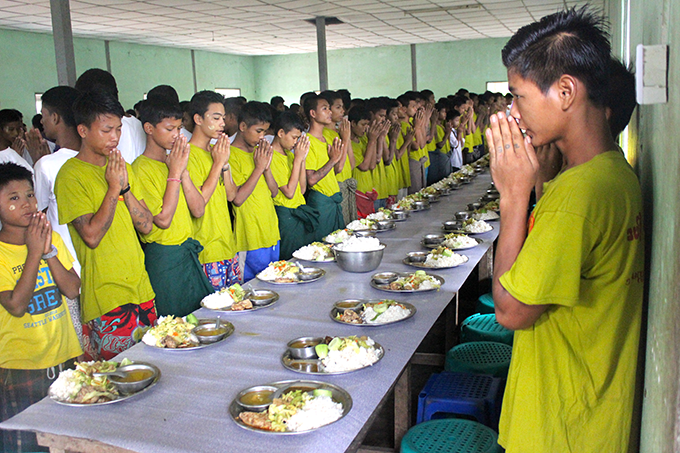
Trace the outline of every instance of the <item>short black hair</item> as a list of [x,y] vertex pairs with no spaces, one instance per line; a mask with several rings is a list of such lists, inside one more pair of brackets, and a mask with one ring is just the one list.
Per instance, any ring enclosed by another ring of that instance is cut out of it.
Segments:
[[42,118],[42,114],[39,113],[33,116],[31,121],[33,128],[39,129],[42,132],[40,133],[44,132],[42,122],[41,124]]
[[450,121],[453,120],[461,115],[460,112],[455,109],[451,108],[452,109],[447,109],[446,117],[446,121]]
[[610,61],[610,90],[607,99],[606,107],[610,108],[610,114],[608,122],[611,130],[612,137],[616,138],[625,128],[629,122],[634,110],[637,105],[636,98],[636,85],[635,76],[632,70],[624,65],[620,60],[613,58]]
[[297,129],[304,133],[305,127],[302,121],[299,116],[295,113],[291,111],[284,111],[286,112],[281,112],[276,116],[274,120],[272,129],[275,136],[279,130],[283,130],[285,133],[289,133],[292,129]]
[[432,96],[434,96],[434,92],[432,90],[426,89],[421,91],[420,92],[421,97],[426,100],[428,99]]
[[76,89],[69,86],[59,86],[48,89],[41,97],[43,106],[51,113],[57,113],[68,127],[75,128],[76,124],[73,114],[73,105],[80,94]]
[[344,107],[346,111],[350,111],[349,110],[351,106],[351,94],[349,90],[345,89],[338,89],[337,92],[340,95],[343,102]]
[[367,100],[364,105],[367,111],[374,114],[378,112],[379,110],[384,109],[387,111],[388,106],[384,98],[377,97],[373,98]]
[[147,95],[147,99],[151,99],[159,97],[166,98],[171,102],[175,104],[179,104],[179,97],[177,92],[172,86],[168,85],[158,85],[148,91]]
[[284,104],[285,102],[282,96],[273,96],[270,101],[270,104],[275,107],[276,106],[280,104]]
[[193,95],[191,99],[188,111],[193,121],[193,116],[197,114],[202,117],[203,117],[208,110],[210,104],[218,103],[223,105],[224,97],[215,91],[206,90],[200,91]]
[[98,117],[102,115],[113,115],[122,118],[124,114],[124,110],[119,101],[106,91],[89,91],[81,94],[76,100],[73,105],[73,112],[75,124],[80,125],[82,124],[89,128]]
[[33,188],[33,174],[25,167],[12,162],[7,162],[5,163],[0,163],[0,190],[4,188],[8,184],[13,181],[28,181]]
[[611,49],[605,20],[587,7],[569,9],[546,16],[539,21],[520,28],[502,50],[503,63],[510,72],[514,72],[523,78],[535,83],[545,95],[550,88],[562,75],[567,74],[577,78],[584,83],[589,99],[597,106],[605,106],[609,89],[609,65]]
[[174,102],[170,99],[162,96],[157,96],[147,100],[140,106],[139,117],[142,124],[149,123],[154,127],[168,117],[175,120],[183,118],[183,112],[178,102]]
[[316,110],[319,102],[322,98],[314,93],[305,93],[305,97],[303,103],[304,114],[308,121],[312,121],[311,120],[310,110]]
[[223,102],[225,109],[225,114],[231,114],[235,117],[238,118],[241,108],[245,105],[247,101],[242,97],[232,97],[226,98]]
[[348,119],[350,122],[357,123],[362,120],[370,120],[370,115],[369,110],[362,106],[356,106],[351,108],[348,115]]
[[[335,91],[329,90],[324,90],[326,91],[322,91],[319,95],[322,99],[324,99],[331,105],[336,101],[334,100],[340,99],[342,102],[342,98],[340,94]],[[344,107],[344,102],[343,105]]]
[[94,91],[106,91],[111,96],[118,100],[118,90],[116,81],[114,77],[110,72],[97,68],[91,68],[84,72],[77,80],[74,88],[81,92]]
[[7,124],[13,122],[22,122],[23,118],[21,114],[15,109],[2,109],[0,112],[0,127],[4,127]]
[[258,124],[267,123],[271,124],[272,122],[271,105],[266,103],[255,101],[250,101],[243,105],[238,116],[238,124],[245,122],[247,127],[250,127]]
[[407,92],[397,97],[397,100],[402,106],[407,107],[410,102],[412,101],[416,101],[417,99],[414,95],[409,92]]

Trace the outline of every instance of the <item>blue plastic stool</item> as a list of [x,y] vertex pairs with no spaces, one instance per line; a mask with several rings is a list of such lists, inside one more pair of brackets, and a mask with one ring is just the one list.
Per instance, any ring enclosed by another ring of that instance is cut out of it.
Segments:
[[486,293],[478,298],[477,302],[476,307],[478,313],[483,314],[495,313],[495,309],[493,300],[492,293]]
[[476,314],[470,316],[463,321],[461,328],[461,343],[480,341],[492,341],[506,344],[511,346],[513,342],[514,332],[504,327],[497,322],[495,314]]
[[496,378],[486,375],[448,372],[441,373],[432,375],[418,397],[418,403],[416,423],[442,418],[444,414],[459,415],[466,415],[474,418],[479,422],[493,429],[497,429],[505,383],[504,379]]
[[445,371],[477,373],[490,375],[496,377],[506,378],[508,372],[511,356],[512,348],[506,344],[494,342],[471,342],[459,344],[447,352],[445,363]]
[[497,443],[497,433],[482,424],[470,420],[454,419],[444,419],[425,422],[417,425],[410,429],[401,441],[400,453],[502,453],[502,449]]

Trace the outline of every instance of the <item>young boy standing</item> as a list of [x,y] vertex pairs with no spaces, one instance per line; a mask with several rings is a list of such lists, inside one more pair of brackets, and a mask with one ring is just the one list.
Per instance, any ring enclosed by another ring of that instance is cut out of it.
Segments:
[[325,236],[332,232],[345,226],[341,208],[342,196],[335,175],[334,166],[344,158],[341,140],[335,139],[333,143],[329,144],[323,135],[323,129],[332,125],[332,116],[328,102],[311,92],[304,100],[304,110],[310,125],[308,133],[310,144],[310,149],[306,163],[307,182],[311,189],[307,195],[307,203],[320,212],[320,224],[316,234],[315,240],[319,241]]
[[[0,164],[0,219],[3,225],[0,235],[0,406],[2,421],[9,419],[46,396],[49,386],[63,368],[71,366],[74,358],[82,353],[64,298],[76,298],[80,288],[80,280],[72,267],[72,257],[57,233],[53,232],[44,214],[38,211],[33,189],[32,174],[26,169],[13,163]],[[5,451],[35,451],[39,449],[34,433],[23,431],[2,431]]]
[[11,147],[18,147],[14,142],[21,143],[21,148],[23,148],[23,140],[20,140],[23,133],[23,125],[22,118],[19,112],[13,109],[2,109],[0,112],[0,163],[7,162],[12,162],[22,166],[33,172],[32,165]]
[[273,201],[278,192],[278,186],[271,172],[272,149],[270,143],[263,138],[271,122],[270,107],[264,103],[252,101],[245,104],[241,109],[238,120],[238,131],[232,144],[230,160],[233,180],[237,188],[233,203],[235,207],[235,231],[238,251],[245,252],[244,271],[244,281],[251,280],[271,262],[279,260],[279,236],[278,221]]
[[319,224],[319,212],[307,205],[303,194],[307,191],[305,163],[309,148],[309,137],[303,132],[304,128],[302,121],[296,113],[288,111],[278,115],[273,123],[274,138],[272,142],[272,153],[271,171],[279,188],[278,193],[274,199],[274,205],[278,219],[280,238],[280,259],[290,259],[297,249],[314,241],[314,233]]
[[[240,271],[236,243],[232,227],[228,204],[235,197],[236,189],[232,181],[229,161],[230,155],[230,145],[228,137],[224,132],[225,122],[225,111],[222,96],[212,91],[200,91],[192,97],[189,109],[194,124],[193,133],[190,142],[190,153],[187,168],[193,183],[200,191],[205,203],[204,217],[194,219],[194,239],[198,240],[204,248],[199,255],[199,260],[214,289],[218,290],[240,281]],[[209,145],[212,138],[217,140],[214,146]]]
[[[633,413],[645,275],[641,193],[637,177],[611,136],[606,110],[609,81],[610,45],[599,14],[580,8],[555,13],[518,30],[502,50],[510,89],[515,97],[510,117],[503,112],[491,115],[486,137],[490,146],[491,169],[496,186],[500,193],[501,224],[494,265],[493,296],[498,323],[515,330],[512,356],[499,426],[499,443],[509,452],[629,452]],[[554,143],[565,161],[564,168],[546,187],[527,223],[526,209],[541,165],[533,148]]]
[[120,134],[123,109],[116,99],[104,92],[88,92],[81,95],[73,106],[74,117],[81,140],[81,147],[77,156],[65,162],[56,179],[55,188],[60,223],[67,224],[81,265],[82,290],[81,295],[83,326],[86,354],[96,359],[109,359],[134,345],[133,333],[138,327],[149,326],[156,320],[154,293],[144,266],[144,257],[136,233],[150,234],[153,221],[151,214],[139,195],[137,182],[130,166],[126,164],[116,147]]
[[[180,132],[183,114],[178,104],[161,97],[157,99],[147,99],[140,108],[140,118],[147,136],[147,147],[143,154],[136,159],[132,166],[140,184],[143,197],[153,216],[153,225],[151,233],[139,235],[144,243],[145,265],[156,296],[156,307],[159,315],[184,316],[199,308],[201,299],[211,293],[213,289],[198,260],[198,254],[203,248],[193,237],[192,217],[199,218],[203,215],[205,206],[203,198],[192,182],[187,170],[190,148],[185,137]],[[166,149],[172,150],[167,154]]]
[[364,218],[375,211],[374,202],[379,197],[375,187],[372,172],[376,166],[377,141],[379,133],[379,125],[377,121],[370,122],[370,114],[364,107],[358,106],[350,109],[349,118],[351,126],[351,144],[356,164],[353,173],[354,178],[357,182],[356,197],[356,203],[359,218]]

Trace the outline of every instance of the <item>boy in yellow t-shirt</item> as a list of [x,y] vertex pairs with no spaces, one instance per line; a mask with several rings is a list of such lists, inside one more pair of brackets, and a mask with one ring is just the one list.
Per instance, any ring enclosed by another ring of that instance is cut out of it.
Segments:
[[[44,213],[38,212],[31,172],[23,167],[13,163],[0,164],[0,220],[3,226],[0,235],[0,405],[2,422],[10,418],[46,396],[49,386],[63,368],[71,366],[74,358],[82,353],[66,302],[66,298],[77,298],[80,287],[80,279],[72,267],[73,259],[59,235],[53,231]],[[38,450],[35,433],[23,431],[3,431],[5,451],[18,451],[20,446],[28,451]]]
[[376,163],[377,142],[379,133],[379,125],[377,121],[370,123],[370,113],[362,106],[355,106],[350,110],[349,119],[351,126],[351,142],[356,164],[353,172],[354,178],[357,182],[356,197],[356,204],[359,218],[364,218],[375,211],[374,203],[378,197],[378,193],[375,187],[372,171],[375,169]]
[[333,231],[345,227],[341,206],[342,198],[334,170],[335,166],[343,157],[342,141],[336,138],[333,143],[328,143],[323,135],[323,129],[332,124],[332,116],[328,102],[311,92],[305,98],[303,107],[310,125],[308,135],[310,142],[310,149],[306,161],[306,168],[307,182],[310,188],[307,194],[307,203],[320,212],[320,223],[315,236],[315,240],[320,240]]
[[83,93],[73,105],[73,112],[81,142],[79,154],[65,162],[58,174],[55,184],[55,193],[59,209],[59,222],[68,226],[81,267],[82,292],[81,297],[85,353],[94,358],[109,359],[135,344],[133,332],[138,328],[152,325],[156,318],[153,290],[144,266],[144,256],[136,233],[149,234],[152,228],[153,217],[143,201],[139,191],[140,187],[130,165],[126,163],[117,148],[121,128],[122,106],[113,96],[103,91]]
[[273,127],[274,137],[272,144],[273,153],[272,157],[271,170],[279,189],[274,201],[275,208],[278,218],[280,239],[280,259],[290,259],[297,249],[314,241],[314,233],[319,224],[319,211],[307,205],[303,195],[307,189],[305,163],[309,148],[309,137],[303,132],[304,126],[298,115],[292,112],[283,112],[276,117]]
[[278,194],[278,187],[270,169],[272,154],[271,144],[263,137],[272,122],[270,108],[266,103],[252,101],[245,104],[241,109],[238,120],[238,131],[231,146],[231,157],[232,177],[237,190],[232,202],[235,207],[235,232],[238,251],[245,252],[245,259],[243,263],[244,281],[251,280],[271,263],[279,260],[279,236],[278,221],[274,207],[273,198]]
[[[200,193],[194,185],[187,170],[190,148],[185,137],[180,132],[183,113],[178,104],[164,98],[153,98],[143,102],[140,108],[140,120],[147,135],[147,145],[145,151],[131,164],[141,186],[141,193],[153,216],[153,226],[150,234],[141,234],[140,238],[144,243],[145,265],[156,296],[156,307],[159,315],[185,316],[199,308],[201,299],[211,293],[213,289],[198,260],[198,254],[203,248],[194,238],[192,216],[199,219],[204,213],[205,203]],[[172,150],[167,154],[166,149]]]
[[[219,290],[239,282],[241,277],[235,237],[232,228],[228,202],[234,199],[236,189],[231,177],[229,160],[230,156],[230,145],[228,137],[224,132],[225,124],[225,109],[222,96],[215,92],[206,90],[197,93],[192,97],[189,109],[194,125],[193,134],[190,140],[190,152],[187,169],[194,185],[198,188],[205,203],[204,215],[199,218],[194,217],[194,239],[198,240],[204,249],[199,254],[199,260],[214,289]],[[215,145],[210,145],[211,139],[217,139]]]

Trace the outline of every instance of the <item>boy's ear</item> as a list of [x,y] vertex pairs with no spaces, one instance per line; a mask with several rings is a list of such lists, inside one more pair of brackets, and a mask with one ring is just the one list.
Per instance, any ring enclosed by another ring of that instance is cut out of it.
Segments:
[[247,126],[246,122],[243,121],[239,123],[238,128],[241,133],[243,133],[246,129],[247,131],[248,126]]
[[78,126],[77,124],[77,129],[78,133],[81,138],[86,138],[88,130],[88,128],[83,124],[79,124]]
[[573,105],[576,100],[577,96],[581,94],[587,96],[587,92],[579,93],[585,89],[585,85],[572,76],[564,73],[556,83],[556,88],[558,91],[558,95],[561,107],[563,111],[567,110]]
[[193,120],[195,125],[201,125],[203,121],[203,117],[197,113],[195,115],[194,113]]
[[151,135],[153,133],[154,127],[151,123],[147,122],[143,124],[143,126],[144,130],[147,135]]
[[276,136],[280,138],[279,139],[283,138],[283,137],[285,134],[283,127],[276,132]]

